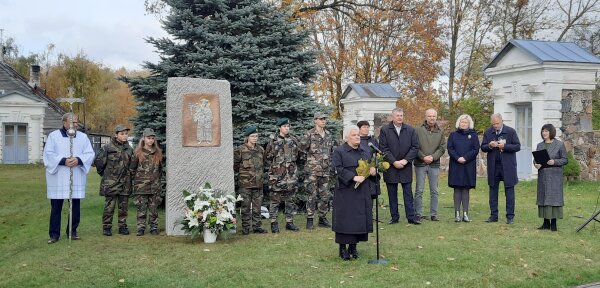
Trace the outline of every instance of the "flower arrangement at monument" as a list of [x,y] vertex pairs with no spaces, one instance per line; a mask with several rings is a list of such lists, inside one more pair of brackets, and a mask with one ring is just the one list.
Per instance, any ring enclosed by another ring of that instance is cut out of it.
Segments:
[[207,181],[203,187],[196,192],[183,191],[184,200],[186,204],[185,212],[183,217],[176,222],[182,225],[182,230],[194,239],[203,231],[208,230],[214,234],[218,234],[224,231],[228,232],[236,228],[235,207],[235,203],[242,200],[241,197],[236,198],[231,195],[214,190]]

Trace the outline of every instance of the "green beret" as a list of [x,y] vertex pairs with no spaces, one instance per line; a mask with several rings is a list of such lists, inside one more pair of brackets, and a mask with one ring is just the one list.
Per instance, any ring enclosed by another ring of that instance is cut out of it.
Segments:
[[246,137],[252,134],[257,133],[257,127],[255,126],[249,126],[245,128],[244,132],[244,136],[246,136]]
[[289,119],[287,118],[278,118],[276,122],[276,126],[280,127],[280,126],[284,125],[289,124]]

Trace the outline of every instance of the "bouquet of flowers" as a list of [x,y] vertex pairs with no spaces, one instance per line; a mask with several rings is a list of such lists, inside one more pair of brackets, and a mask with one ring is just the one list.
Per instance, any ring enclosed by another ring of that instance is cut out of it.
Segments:
[[[390,163],[385,160],[383,154],[377,153],[375,157],[370,160],[362,160],[362,159],[358,161],[358,166],[356,169],[358,176],[369,177],[370,175],[370,168],[375,167],[377,168],[379,172],[385,172],[390,168]],[[354,187],[356,190],[361,183],[357,182]],[[375,166],[377,162],[377,167]]]
[[176,222],[182,225],[181,229],[193,239],[199,235],[204,229],[208,229],[214,233],[218,234],[225,230],[228,231],[236,227],[235,208],[235,203],[242,200],[241,197],[235,198],[234,196],[224,193],[220,193],[211,188],[210,183],[206,182],[203,188],[196,192],[183,191],[184,200],[186,205],[185,215]]

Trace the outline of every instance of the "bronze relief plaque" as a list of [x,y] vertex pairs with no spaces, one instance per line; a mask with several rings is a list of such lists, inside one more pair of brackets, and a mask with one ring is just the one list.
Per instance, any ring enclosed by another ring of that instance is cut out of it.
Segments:
[[184,147],[216,147],[220,146],[221,133],[220,128],[220,109],[219,96],[215,94],[192,93],[183,95],[182,120],[182,142]]

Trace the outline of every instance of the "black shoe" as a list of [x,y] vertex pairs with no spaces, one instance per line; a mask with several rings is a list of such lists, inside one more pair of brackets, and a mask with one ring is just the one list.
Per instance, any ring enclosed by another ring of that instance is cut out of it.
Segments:
[[313,218],[307,218],[306,229],[312,230],[313,228],[314,230]]
[[107,228],[103,230],[103,235],[108,236],[112,236],[112,232],[110,228]]
[[145,233],[145,229],[138,229],[137,232],[136,236],[143,236]]
[[[80,240],[80,238],[77,234],[76,232],[72,232],[71,236],[71,240]],[[68,231],[66,234],[67,239],[69,238]]]
[[256,228],[252,231],[256,234],[260,234],[269,233],[266,230],[261,227],[258,227]]
[[275,234],[275,233],[279,233],[280,232],[278,226],[278,222],[272,222],[271,225],[271,232]]
[[420,225],[421,223],[419,220],[415,219],[410,220],[409,218],[408,222],[409,224]]
[[156,228],[152,229],[151,228],[150,234],[153,235],[159,235],[159,230]]
[[490,217],[484,221],[487,223],[498,222],[498,220],[499,219]]
[[318,226],[321,227],[330,228],[331,226],[331,225],[327,219],[326,217],[319,217],[319,221]]
[[357,249],[357,244],[349,244],[348,248],[348,252],[352,258],[356,259],[360,258],[359,257]]
[[511,218],[510,218],[506,220],[506,224],[510,225],[514,223],[514,220]]
[[242,231],[242,235],[249,235],[250,233],[250,232],[249,228],[243,228]]
[[544,220],[543,224],[539,227],[536,229],[541,230],[549,230],[550,228],[550,220],[548,219],[544,219]]
[[122,235],[129,235],[129,231],[127,227],[121,227],[120,226],[119,231],[118,233]]
[[424,217],[419,214],[416,214],[415,218],[417,221],[421,221],[425,219]]
[[287,230],[294,231],[296,232],[300,230],[293,222],[287,222],[285,227],[286,229]]
[[53,244],[57,242],[58,242],[59,239],[55,238],[50,238],[47,243],[49,244]]
[[399,220],[395,219],[391,219],[388,223],[389,224],[395,224],[399,223]]
[[431,221],[440,221],[438,217],[436,216],[431,216]]
[[344,261],[348,261],[350,260],[350,256],[345,244],[340,244],[340,259],[341,257]]

